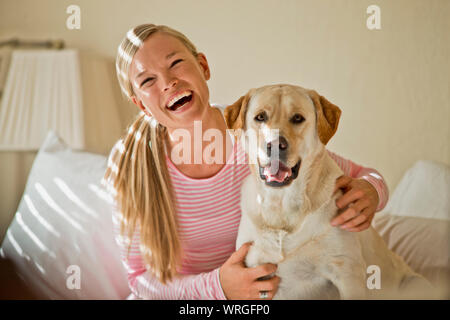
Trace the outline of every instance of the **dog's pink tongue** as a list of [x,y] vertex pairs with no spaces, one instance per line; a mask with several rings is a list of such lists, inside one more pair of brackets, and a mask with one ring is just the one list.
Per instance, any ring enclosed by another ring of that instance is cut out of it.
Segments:
[[281,161],[277,160],[272,160],[271,165],[267,167],[264,168],[264,173],[267,182],[275,181],[278,182],[283,182],[287,177],[291,176],[292,172],[291,168],[286,167]]

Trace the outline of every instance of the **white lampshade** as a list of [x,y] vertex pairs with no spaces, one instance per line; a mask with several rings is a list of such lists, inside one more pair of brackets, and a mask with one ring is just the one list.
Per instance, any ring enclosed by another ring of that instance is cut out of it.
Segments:
[[43,142],[49,130],[53,130],[59,134],[68,145],[75,149],[83,149],[85,144],[84,137],[82,90],[80,76],[80,69],[78,51],[70,49],[65,50],[16,50],[12,52],[10,65],[0,104],[0,150],[37,150]]

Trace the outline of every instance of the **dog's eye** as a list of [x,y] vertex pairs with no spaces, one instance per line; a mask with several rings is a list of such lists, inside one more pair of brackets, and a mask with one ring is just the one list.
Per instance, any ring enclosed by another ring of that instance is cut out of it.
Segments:
[[291,118],[291,122],[295,124],[299,124],[303,122],[305,119],[302,115],[298,114],[296,114]]
[[258,115],[256,115],[254,119],[259,122],[263,122],[267,120],[267,114],[264,112],[259,113]]

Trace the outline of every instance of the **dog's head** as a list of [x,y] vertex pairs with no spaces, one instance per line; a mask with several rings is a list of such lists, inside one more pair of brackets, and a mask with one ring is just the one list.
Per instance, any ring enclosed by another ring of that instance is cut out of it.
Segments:
[[228,106],[224,113],[228,128],[235,130],[235,134],[239,136],[244,144],[244,148],[249,157],[250,164],[255,166],[252,171],[256,172],[267,185],[273,187],[283,187],[289,185],[297,178],[303,159],[313,154],[320,148],[324,146],[336,132],[341,112],[339,108],[314,91],[291,85],[271,85],[251,90],[232,105]]

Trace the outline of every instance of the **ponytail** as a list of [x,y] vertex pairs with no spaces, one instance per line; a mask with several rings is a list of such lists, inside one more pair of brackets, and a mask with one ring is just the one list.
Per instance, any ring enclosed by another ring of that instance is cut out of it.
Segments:
[[118,209],[122,216],[120,232],[123,237],[127,232],[128,239],[132,239],[133,233],[138,229],[140,230],[141,252],[145,262],[149,267],[150,271],[163,283],[171,280],[177,273],[177,266],[179,265],[181,248],[178,236],[177,224],[171,184],[165,157],[166,155],[164,142],[168,136],[166,128],[141,112],[130,127],[126,135],[113,150],[110,159],[110,165],[106,171],[104,179],[114,188]]

